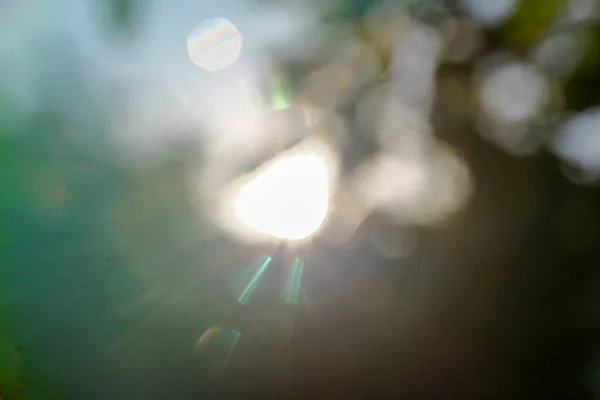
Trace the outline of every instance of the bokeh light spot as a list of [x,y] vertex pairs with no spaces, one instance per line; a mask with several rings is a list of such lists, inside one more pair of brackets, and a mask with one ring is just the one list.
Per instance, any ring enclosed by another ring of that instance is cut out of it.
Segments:
[[499,25],[507,20],[514,12],[517,6],[517,0],[487,0],[483,1],[479,0],[462,0],[462,6],[469,15],[475,20],[484,24],[494,26]]
[[594,108],[574,116],[566,121],[559,130],[551,145],[555,153],[571,165],[575,166],[583,170],[596,173],[600,172],[600,108]]
[[496,118],[502,122],[519,122],[535,116],[545,106],[549,90],[548,84],[540,74],[532,67],[517,63],[510,63],[490,72],[480,89],[480,98],[485,111],[489,113],[491,117]]
[[188,39],[188,53],[193,62],[199,67],[212,72],[226,68],[236,62],[241,52],[242,46],[242,35],[230,21],[222,18],[215,18],[204,22],[190,32]]

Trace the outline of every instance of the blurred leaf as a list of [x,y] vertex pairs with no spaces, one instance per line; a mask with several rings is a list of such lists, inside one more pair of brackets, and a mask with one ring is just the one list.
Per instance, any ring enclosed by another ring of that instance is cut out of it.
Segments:
[[508,22],[500,29],[500,36],[511,46],[518,50],[526,50],[538,42],[545,35],[560,13],[564,6],[565,0],[522,0],[519,7]]
[[600,93],[596,90],[589,90],[600,85],[600,28],[596,25],[587,35],[584,40],[582,61],[571,81],[565,86],[566,108],[572,110],[582,110],[600,102]]

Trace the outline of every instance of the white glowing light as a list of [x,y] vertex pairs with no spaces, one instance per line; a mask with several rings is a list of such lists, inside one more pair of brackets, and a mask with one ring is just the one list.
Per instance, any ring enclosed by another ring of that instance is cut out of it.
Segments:
[[530,65],[514,62],[494,69],[485,78],[480,91],[480,98],[485,112],[501,122],[512,123],[524,121],[538,115],[545,107],[549,97],[550,87],[546,78]]
[[235,26],[228,20],[221,18],[216,18],[204,22],[190,32],[188,39],[188,52],[193,62],[198,66],[206,70],[213,72],[226,68],[236,62],[240,55],[242,47],[242,36]]
[[462,6],[473,19],[487,25],[496,26],[501,24],[511,17],[516,9],[518,4],[517,0],[489,0],[485,1],[477,0],[462,0]]
[[550,146],[557,155],[570,164],[579,168],[590,174],[600,172],[600,108],[591,108],[568,119],[559,130],[556,136]]
[[330,175],[325,157],[311,152],[305,152],[281,157],[266,164],[261,172],[241,188],[234,200],[233,206],[235,215],[239,222],[255,231],[274,237],[289,240],[297,240],[307,238],[319,229],[324,221],[327,214],[329,205]]

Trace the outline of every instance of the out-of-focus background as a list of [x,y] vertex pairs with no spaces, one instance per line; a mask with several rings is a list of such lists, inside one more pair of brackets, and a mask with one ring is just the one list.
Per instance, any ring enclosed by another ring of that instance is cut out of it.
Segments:
[[[0,0],[0,399],[257,399],[594,398],[600,387],[600,2],[593,0],[102,0]],[[277,239],[293,241],[288,254],[303,258],[300,302],[292,311],[267,301],[244,312],[229,285],[262,255],[272,255]],[[216,378],[199,367],[212,336],[231,341]],[[246,317],[228,318],[238,308]]]

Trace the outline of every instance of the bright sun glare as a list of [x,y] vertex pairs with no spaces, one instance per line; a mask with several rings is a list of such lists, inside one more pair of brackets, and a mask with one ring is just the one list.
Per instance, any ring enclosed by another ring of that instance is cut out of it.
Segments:
[[326,161],[322,156],[308,152],[293,155],[283,156],[272,161],[265,165],[261,171],[241,188],[234,200],[234,212],[239,222],[258,232],[282,239],[291,240],[297,240],[306,238],[318,230],[324,221],[328,211],[329,197],[329,174]]

